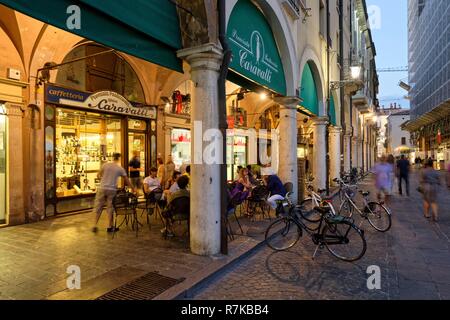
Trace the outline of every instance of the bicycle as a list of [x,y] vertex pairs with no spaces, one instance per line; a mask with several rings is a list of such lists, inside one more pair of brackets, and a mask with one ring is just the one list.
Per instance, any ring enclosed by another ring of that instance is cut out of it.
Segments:
[[390,210],[386,208],[382,202],[369,201],[370,192],[359,190],[360,193],[363,197],[363,207],[359,208],[353,200],[355,193],[351,188],[352,187],[340,179],[334,179],[334,181],[340,184],[340,192],[343,196],[343,200],[341,203],[339,210],[339,215],[343,215],[352,218],[355,210],[364,220],[360,223],[360,227],[365,219],[368,220],[369,224],[376,230],[380,232],[387,232],[391,228],[392,222]]
[[316,223],[320,220],[320,216],[314,208],[322,206],[330,206],[332,215],[336,215],[336,211],[332,203],[332,198],[324,196],[326,189],[319,189],[315,192],[311,182],[315,179],[310,177],[307,182],[307,186],[306,188],[308,192],[308,197],[300,202],[300,206],[303,210],[299,211],[303,219],[307,221],[312,223]]
[[301,219],[301,214],[296,214],[302,210],[292,205],[289,209],[288,214],[280,217],[269,225],[265,233],[265,240],[268,246],[274,250],[279,251],[284,251],[293,247],[303,235],[303,230],[310,236],[313,243],[317,245],[312,257],[314,259],[319,248],[326,247],[329,252],[337,258],[344,261],[351,262],[361,259],[364,255],[367,248],[367,244],[364,235],[364,231],[358,228],[353,222],[353,218],[331,215],[331,207],[319,207],[313,208],[319,213],[321,218],[315,228],[308,227]]

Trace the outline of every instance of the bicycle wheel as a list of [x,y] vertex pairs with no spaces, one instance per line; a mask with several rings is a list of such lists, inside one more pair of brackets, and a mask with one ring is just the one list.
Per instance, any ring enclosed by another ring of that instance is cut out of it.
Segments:
[[289,217],[283,217],[276,220],[270,224],[266,231],[265,236],[265,240],[268,246],[274,250],[279,251],[287,250],[295,245],[298,241],[302,235],[302,230],[295,222],[293,218]]
[[371,226],[378,231],[383,232],[387,232],[391,227],[392,222],[391,219],[391,215],[388,209],[383,205],[377,202],[370,202],[367,206],[364,211]]
[[298,211],[302,218],[307,221],[312,223],[316,223],[320,221],[321,217],[321,215],[315,210],[314,209],[316,205],[312,198],[308,198],[306,199],[305,199],[300,203],[301,209],[299,210]]
[[363,232],[352,223],[345,221],[344,222],[326,225],[323,230],[322,235],[323,242],[329,252],[338,259],[349,262],[359,260],[365,254],[367,246]]

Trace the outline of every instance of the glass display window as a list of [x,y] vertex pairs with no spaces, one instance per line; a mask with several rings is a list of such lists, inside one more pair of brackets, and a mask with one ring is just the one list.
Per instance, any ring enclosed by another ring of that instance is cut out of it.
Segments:
[[177,169],[178,169],[184,164],[189,164],[191,160],[191,134],[190,130],[184,129],[173,129],[171,135],[172,157]]
[[99,181],[97,175],[102,165],[107,162],[112,161],[114,153],[121,152],[122,141],[121,119],[113,116],[90,113],[68,109],[58,108],[56,111],[57,115],[56,120],[56,193],[57,198],[87,194],[91,194],[95,193]]

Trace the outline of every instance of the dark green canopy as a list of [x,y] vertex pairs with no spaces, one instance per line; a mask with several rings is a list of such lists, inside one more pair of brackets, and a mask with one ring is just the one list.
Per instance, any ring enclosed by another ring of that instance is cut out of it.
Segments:
[[[171,1],[165,0],[113,0],[41,0],[37,1],[29,0],[0,0],[0,4],[4,5],[39,20],[59,28],[97,42],[104,45],[146,60],[173,70],[182,72],[182,61],[176,57],[176,51],[182,47],[178,18],[175,5]],[[79,6],[81,14],[81,28],[70,30],[67,24],[73,12],[67,9],[73,5]]]

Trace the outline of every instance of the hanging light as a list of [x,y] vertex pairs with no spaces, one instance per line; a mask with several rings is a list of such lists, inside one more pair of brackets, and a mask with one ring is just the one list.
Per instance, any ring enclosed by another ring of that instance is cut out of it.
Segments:
[[351,75],[352,79],[359,79],[360,77],[361,70],[361,66],[357,65],[350,67],[351,71]]
[[260,100],[264,101],[265,100],[267,99],[267,93],[265,92],[261,92],[259,96],[260,96]]

